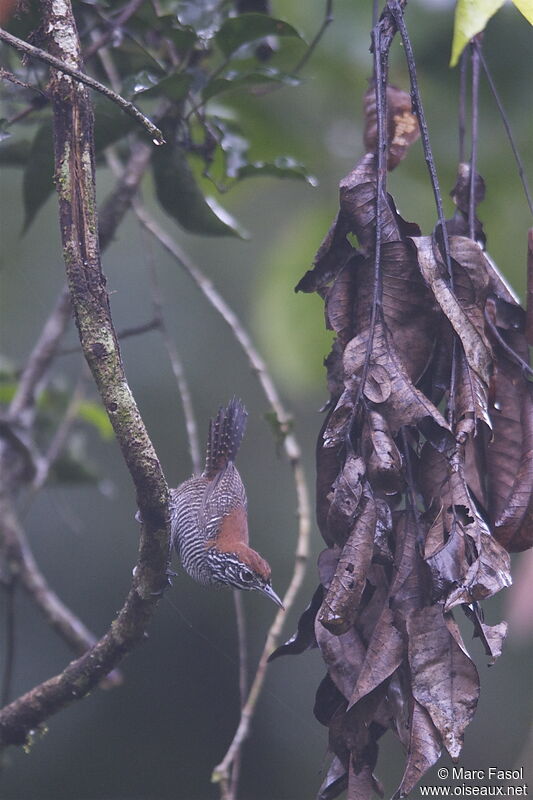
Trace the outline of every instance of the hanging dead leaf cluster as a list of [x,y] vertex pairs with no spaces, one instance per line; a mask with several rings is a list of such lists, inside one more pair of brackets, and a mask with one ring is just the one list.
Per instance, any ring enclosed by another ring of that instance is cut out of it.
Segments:
[[[500,654],[507,624],[485,625],[480,602],[511,584],[509,553],[531,547],[533,534],[533,388],[527,377],[528,348],[524,332],[525,314],[486,254],[482,224],[475,219],[476,240],[469,238],[469,165],[462,164],[452,195],[457,209],[447,224],[449,260],[441,229],[423,237],[417,225],[402,220],[390,195],[377,197],[376,105],[373,87],[365,96],[366,154],[340,184],[340,210],[317,254],[314,266],[299,282],[297,290],[319,293],[325,302],[326,325],[337,334],[326,362],[330,400],[317,445],[317,522],[327,546],[319,558],[320,585],[300,621],[297,633],[273,657],[319,646],[328,671],[316,695],[315,715],[328,729],[333,761],[319,794],[321,800],[336,798],[347,786],[349,799],[368,797],[379,786],[373,774],[380,737],[390,728],[405,746],[407,764],[396,796],[406,795],[446,748],[453,760],[460,755],[465,729],[474,715],[479,695],[479,678],[453,615],[462,606],[492,661]],[[387,87],[387,169],[396,168],[419,133],[408,93]],[[380,259],[376,259],[376,208],[381,203]],[[476,178],[476,203],[484,193],[483,180]]]

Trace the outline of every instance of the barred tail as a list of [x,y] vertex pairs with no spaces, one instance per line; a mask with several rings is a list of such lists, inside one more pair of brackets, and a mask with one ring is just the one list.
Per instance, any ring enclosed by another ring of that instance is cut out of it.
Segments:
[[205,469],[203,475],[208,478],[212,478],[227,466],[229,461],[234,461],[244,434],[248,414],[244,405],[240,399],[233,397],[227,406],[220,408],[215,418],[210,420],[206,457]]

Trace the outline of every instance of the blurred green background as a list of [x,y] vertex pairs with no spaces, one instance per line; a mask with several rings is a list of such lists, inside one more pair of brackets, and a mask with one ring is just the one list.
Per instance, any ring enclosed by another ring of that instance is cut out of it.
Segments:
[[[338,0],[333,21],[303,74],[303,85],[260,96],[231,97],[253,139],[257,159],[285,152],[304,162],[320,183],[314,189],[302,182],[264,178],[243,182],[221,200],[252,234],[251,240],[207,239],[184,234],[154,206],[154,212],[217,285],[254,337],[294,418],[311,489],[314,477],[313,452],[326,394],[322,362],[329,345],[319,298],[294,293],[337,209],[337,184],[362,154],[362,98],[372,66],[368,47],[372,3]],[[124,662],[125,685],[113,691],[99,691],[50,720],[47,733],[37,739],[30,751],[8,750],[0,779],[2,799],[18,800],[212,800],[219,792],[209,781],[212,768],[223,757],[239,719],[236,636],[231,593],[207,591],[180,573],[160,604],[147,641]],[[235,392],[245,400],[251,418],[238,463],[248,489],[252,543],[272,563],[274,588],[282,595],[291,575],[296,535],[295,500],[291,473],[264,418],[268,405],[230,332],[175,263],[145,238],[130,215],[103,258],[117,330],[150,319],[147,265],[152,257],[158,265],[168,323],[186,368],[203,440],[209,416]],[[46,577],[60,596],[96,633],[103,633],[126,595],[137,550],[134,492],[116,445],[103,442],[88,428],[90,456],[102,479],[97,487],[46,489],[22,512],[32,546]],[[326,768],[327,734],[313,718],[314,693],[324,671],[317,651],[273,663],[244,752],[240,800],[307,800],[315,795]],[[26,235],[22,236],[21,172],[3,167],[1,197],[1,288],[0,351],[16,365],[23,363],[63,282],[55,198],[50,199]],[[508,768],[532,764],[533,642],[511,630],[502,658],[489,671],[478,641],[471,644],[481,672],[482,693],[477,715],[467,732],[462,764],[468,769]],[[487,197],[480,209],[491,255],[523,297],[525,286],[526,231],[531,222],[504,131],[486,85],[482,80],[479,167],[487,182]],[[407,15],[447,212],[456,169],[458,71],[448,69],[454,3],[410,0]],[[128,377],[171,485],[188,477],[190,466],[179,397],[160,338],[155,332],[124,341],[123,351]],[[533,160],[532,30],[514,7],[505,6],[487,26],[485,49],[530,177]],[[15,696],[62,669],[70,655],[19,591],[17,601]],[[389,182],[401,213],[430,233],[436,217],[419,142]],[[244,595],[250,641],[250,666],[254,668],[275,609],[264,597]],[[322,21],[324,3],[273,2],[273,12],[300,28],[310,40]],[[385,738],[377,771],[389,797],[402,775],[402,753],[393,738]],[[285,625],[287,639],[316,585],[314,562],[323,545],[313,525],[312,557],[305,586]],[[70,390],[81,370],[80,357],[73,355],[56,364],[56,380]],[[396,41],[391,60],[391,83],[408,87],[403,52]],[[508,597],[487,604],[487,621],[499,621]],[[114,183],[108,171],[100,169],[98,191],[102,199]],[[152,206],[153,187],[147,178],[143,195]],[[423,783],[436,783],[433,770]]]

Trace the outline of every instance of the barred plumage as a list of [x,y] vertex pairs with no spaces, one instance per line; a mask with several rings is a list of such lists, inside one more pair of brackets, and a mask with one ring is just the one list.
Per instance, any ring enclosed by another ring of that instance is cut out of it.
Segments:
[[271,587],[269,564],[248,545],[247,504],[245,488],[234,462],[245,431],[247,413],[242,401],[234,397],[227,406],[220,408],[215,418],[210,421],[204,472],[199,476],[194,476],[171,491],[170,505],[172,542],[179,555],[183,568],[194,580],[207,585],[228,585],[241,589],[258,589],[278,604],[283,605]]

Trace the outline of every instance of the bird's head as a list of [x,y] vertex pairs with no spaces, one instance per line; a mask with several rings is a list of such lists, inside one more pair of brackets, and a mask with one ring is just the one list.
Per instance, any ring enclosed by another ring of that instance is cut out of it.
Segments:
[[217,550],[214,546],[208,549],[207,556],[211,566],[212,572],[218,583],[231,586],[241,590],[257,590],[266,595],[283,609],[283,604],[271,586],[271,571],[267,562],[255,551],[246,545],[242,544],[236,546],[231,552]]

